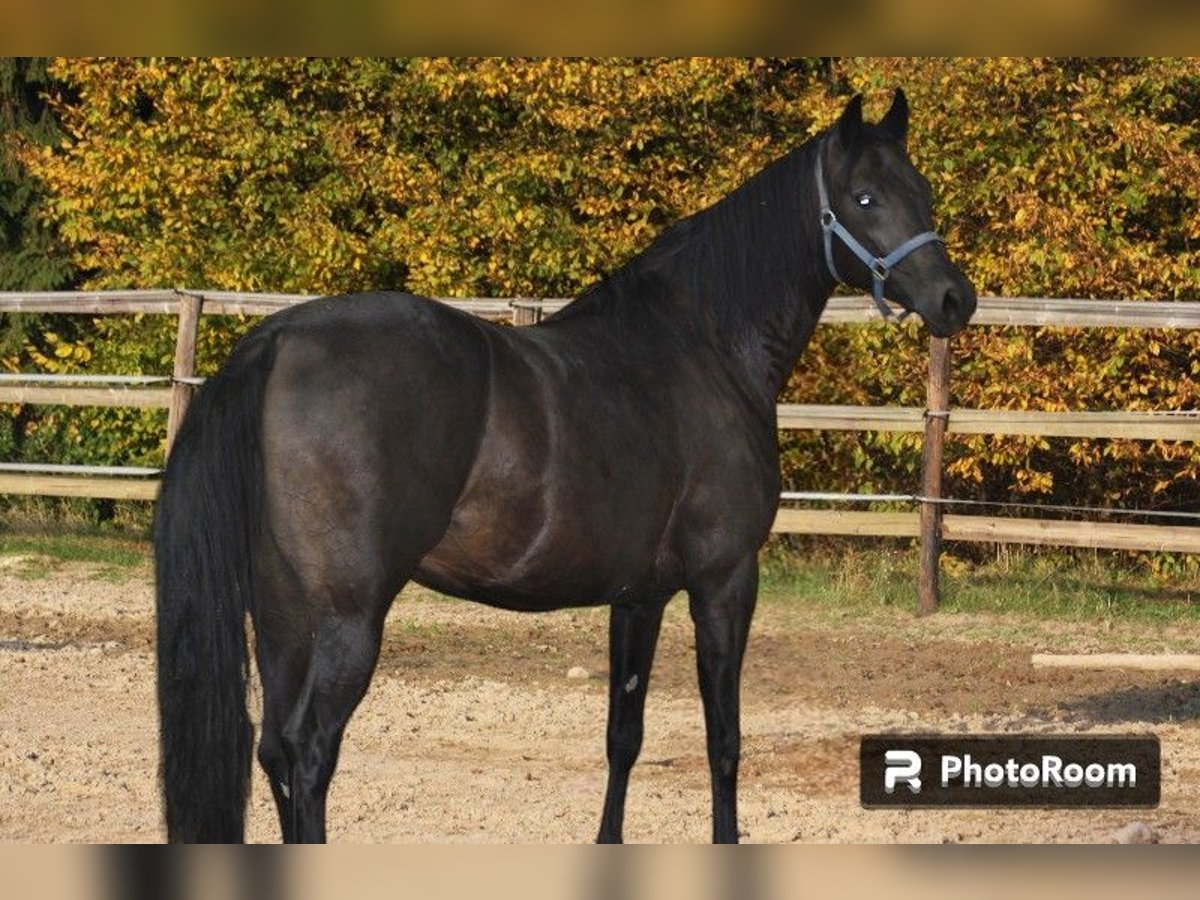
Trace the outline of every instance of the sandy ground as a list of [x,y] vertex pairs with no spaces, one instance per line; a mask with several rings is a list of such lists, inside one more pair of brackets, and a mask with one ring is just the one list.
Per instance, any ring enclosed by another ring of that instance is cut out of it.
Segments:
[[[962,615],[916,620],[904,611],[854,619],[768,597],[757,616],[743,681],[742,839],[755,842],[1101,842],[1135,820],[1148,824],[1163,842],[1200,842],[1200,683],[1181,673],[1034,671],[1029,654],[1041,649],[1200,651],[1200,637],[1177,628],[1097,624],[1062,626]],[[603,794],[607,612],[595,609],[534,616],[500,612],[411,590],[394,606],[373,687],[351,723],[329,800],[331,841],[582,842],[594,837]],[[0,565],[0,841],[156,841],[162,839],[157,778],[150,576],[80,565],[36,566],[11,556]],[[1154,732],[1164,746],[1163,801],[1158,809],[1126,811],[865,811],[858,804],[858,741],[862,734],[883,730],[973,732]],[[708,775],[686,604],[669,607],[648,701],[645,747],[630,787],[626,840],[648,842],[706,841],[710,833]],[[269,792],[257,768],[247,835],[258,842],[279,839]],[[566,677],[576,665],[591,673],[585,679]]]

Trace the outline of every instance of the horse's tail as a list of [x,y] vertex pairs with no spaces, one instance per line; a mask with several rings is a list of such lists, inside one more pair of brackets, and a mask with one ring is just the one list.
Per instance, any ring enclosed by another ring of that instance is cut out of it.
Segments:
[[161,775],[168,840],[175,842],[236,842],[244,839],[244,816],[249,787],[253,733],[246,706],[248,667],[245,618],[251,608],[251,547],[260,526],[262,469],[261,428],[264,389],[274,358],[274,339],[262,328],[239,346],[224,369],[200,389],[179,431],[165,471],[155,516],[158,700],[160,709]]

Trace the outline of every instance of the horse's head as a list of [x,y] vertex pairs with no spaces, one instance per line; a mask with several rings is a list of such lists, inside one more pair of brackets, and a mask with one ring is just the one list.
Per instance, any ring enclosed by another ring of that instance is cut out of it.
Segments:
[[971,283],[949,257],[933,228],[930,186],[911,164],[905,147],[909,110],[904,93],[897,89],[891,109],[877,125],[863,122],[861,97],[856,95],[818,147],[817,181],[820,187],[826,258],[836,280],[874,293],[882,309],[881,295],[920,315],[933,335],[947,337],[964,328],[976,308],[976,293]]

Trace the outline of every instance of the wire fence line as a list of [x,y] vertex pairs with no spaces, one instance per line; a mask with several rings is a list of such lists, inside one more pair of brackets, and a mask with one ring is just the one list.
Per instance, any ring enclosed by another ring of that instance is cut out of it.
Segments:
[[88,474],[102,476],[147,478],[161,475],[163,469],[156,467],[114,466],[32,463],[0,463],[0,472],[41,474],[62,475]]

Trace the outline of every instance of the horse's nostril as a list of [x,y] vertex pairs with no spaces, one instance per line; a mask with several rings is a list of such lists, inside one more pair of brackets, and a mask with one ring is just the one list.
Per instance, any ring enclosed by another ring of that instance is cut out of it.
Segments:
[[954,315],[962,306],[962,298],[955,290],[951,289],[945,292],[942,299],[941,309],[943,316],[950,317]]

